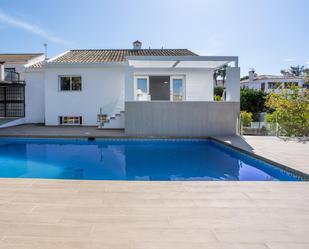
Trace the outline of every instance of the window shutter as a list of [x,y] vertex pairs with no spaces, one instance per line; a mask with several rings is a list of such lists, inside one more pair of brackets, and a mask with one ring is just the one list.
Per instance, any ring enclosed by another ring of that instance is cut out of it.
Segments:
[[82,124],[82,116],[80,116],[80,124]]
[[61,116],[59,116],[59,124],[61,125],[63,122],[63,117]]

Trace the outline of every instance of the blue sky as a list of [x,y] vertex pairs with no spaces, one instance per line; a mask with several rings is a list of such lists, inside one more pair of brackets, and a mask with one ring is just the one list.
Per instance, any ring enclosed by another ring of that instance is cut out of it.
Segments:
[[201,55],[239,55],[242,76],[250,69],[254,67],[259,74],[278,74],[281,69],[294,65],[304,65],[309,67],[309,43],[308,20],[309,1],[305,0],[172,0],[84,0],[52,0],[48,1],[38,0],[0,0],[0,53],[37,52],[43,52],[43,44],[48,43],[48,53],[50,57],[69,49],[78,48],[131,48],[131,42],[137,39],[142,40],[144,48],[187,48]]

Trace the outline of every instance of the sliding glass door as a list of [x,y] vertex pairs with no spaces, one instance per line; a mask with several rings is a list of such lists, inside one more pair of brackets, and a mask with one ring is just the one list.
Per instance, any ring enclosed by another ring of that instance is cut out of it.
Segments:
[[171,83],[171,100],[174,101],[181,101],[185,100],[185,90],[184,81],[184,77],[180,76],[179,77],[173,76],[171,78],[172,85]]
[[136,77],[136,100],[142,101],[146,101],[149,100],[149,77],[145,76],[138,76],[140,77]]

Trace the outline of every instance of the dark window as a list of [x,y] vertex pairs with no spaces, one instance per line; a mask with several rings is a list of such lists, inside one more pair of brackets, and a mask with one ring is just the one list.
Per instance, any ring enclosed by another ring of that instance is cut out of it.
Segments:
[[72,77],[72,90],[79,91],[81,90],[81,77]]
[[268,89],[278,89],[281,85],[282,87],[282,83],[280,82],[269,82],[268,85]]
[[261,84],[261,91],[263,91],[264,93],[265,89],[265,82],[264,82],[262,83]]
[[10,72],[16,72],[16,69],[14,68],[5,68],[5,71]]
[[285,82],[284,85],[285,83],[285,88],[289,88],[293,86],[298,86],[298,82]]
[[60,91],[81,91],[81,77],[79,76],[61,76],[60,79]]
[[65,125],[78,125],[82,124],[82,117],[80,116],[59,116],[59,124],[62,125],[62,124]]
[[61,78],[60,83],[61,84],[60,87],[61,91],[70,91],[70,77],[61,77],[60,80]]

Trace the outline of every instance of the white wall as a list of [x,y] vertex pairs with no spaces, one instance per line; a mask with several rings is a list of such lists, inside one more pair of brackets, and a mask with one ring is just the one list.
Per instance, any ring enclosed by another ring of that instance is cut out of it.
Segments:
[[25,101],[26,109],[25,122],[28,123],[44,123],[45,109],[45,103],[44,80],[44,72],[42,71],[34,71],[32,72],[26,72],[25,75],[26,84],[25,89]]
[[[97,118],[101,107],[103,108],[103,112],[111,116],[119,112],[124,109],[124,94],[125,68],[122,66],[118,66],[110,67],[101,65],[103,66],[76,68],[72,67],[50,68],[45,69],[45,119],[46,125],[58,125],[58,116],[82,116],[83,120],[83,125],[98,125]],[[80,75],[82,79],[82,90],[69,92],[63,91],[59,91],[59,75]]]
[[238,67],[228,67],[226,70],[226,101],[240,101],[240,68]]
[[176,76],[185,76],[185,91],[186,101],[213,101],[213,89],[214,85],[213,80],[213,70],[201,69],[156,69],[142,68],[138,69],[134,69],[128,70],[127,74],[126,89],[126,101],[131,101],[135,100],[134,97],[134,81],[132,80],[132,76],[142,75],[149,76],[161,75]]

